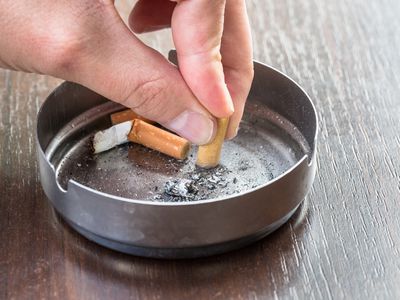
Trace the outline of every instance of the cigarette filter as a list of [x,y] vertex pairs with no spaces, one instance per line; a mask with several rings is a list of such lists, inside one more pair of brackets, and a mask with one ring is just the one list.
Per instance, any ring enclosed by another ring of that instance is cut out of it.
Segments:
[[113,125],[136,119],[139,119],[151,124],[155,123],[155,122],[141,116],[136,113],[132,110],[131,109],[127,109],[116,113],[111,114],[110,118]]
[[145,146],[163,153],[178,159],[185,159],[187,156],[190,149],[190,145],[189,141],[185,139],[167,131],[152,125],[142,120],[136,119],[134,122],[132,129],[129,134],[128,139],[133,142],[141,144]]
[[222,147],[226,134],[229,122],[229,118],[222,118],[218,119],[218,123],[217,132],[214,140],[210,143],[199,147],[196,164],[201,167],[206,168],[213,168],[219,164]]

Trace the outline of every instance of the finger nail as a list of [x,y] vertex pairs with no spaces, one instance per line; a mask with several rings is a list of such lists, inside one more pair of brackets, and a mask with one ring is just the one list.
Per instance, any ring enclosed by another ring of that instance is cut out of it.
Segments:
[[230,131],[226,138],[227,140],[231,140],[235,138],[237,135],[239,130],[239,126],[237,126],[237,127]]
[[233,114],[235,110],[234,107],[232,100],[231,100],[229,101],[228,102],[228,108],[230,112],[230,114]]
[[174,131],[178,134],[194,143],[195,144],[202,145],[210,142],[214,134],[215,126],[215,121],[206,115],[197,112],[191,111],[185,111],[172,120],[166,124],[166,127]]

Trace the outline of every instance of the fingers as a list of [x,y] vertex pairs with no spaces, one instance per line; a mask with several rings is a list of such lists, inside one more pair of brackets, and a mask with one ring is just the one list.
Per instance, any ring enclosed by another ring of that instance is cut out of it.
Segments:
[[250,29],[246,11],[245,0],[233,0],[227,1],[225,11],[224,33],[222,39],[222,44],[221,48],[222,60],[224,66],[225,80],[234,103],[235,111],[231,117],[227,135],[228,140],[236,136],[236,134],[242,117],[245,104],[251,85],[253,77],[252,46]]
[[199,101],[208,109],[210,113],[219,118],[230,116],[234,110],[232,100],[225,82],[224,74],[221,59],[220,49],[224,20],[225,0],[185,0],[178,2],[173,13],[171,26],[178,57],[179,67],[183,77],[190,88]]
[[135,5],[129,17],[129,24],[131,29],[136,33],[142,33],[161,29],[165,28],[170,27],[171,23],[171,17],[176,4],[176,3],[166,0],[139,0]]
[[[7,38],[2,45],[0,53],[2,64],[16,69],[52,75],[80,83],[113,100],[122,103],[148,118],[153,119],[197,144],[203,144],[209,141],[213,135],[215,122],[210,113],[218,117],[228,117],[234,110],[229,90],[234,97],[235,103],[239,108],[237,113],[232,116],[232,124],[238,123],[246,94],[248,66],[241,64],[240,51],[244,51],[244,58],[249,57],[247,33],[234,26],[236,21],[244,22],[245,16],[240,13],[240,5],[244,6],[244,1],[229,0],[227,8],[227,16],[222,51],[220,47],[224,22],[225,0],[183,0],[177,4],[172,17],[173,36],[176,45],[181,73],[157,52],[147,47],[136,38],[122,22],[111,1],[93,1],[88,0],[74,1],[51,1],[52,14],[47,14],[35,5],[23,2],[7,7],[3,16],[11,27],[3,26],[0,31]],[[220,49],[223,53],[224,69],[221,63]],[[229,89],[225,86],[224,68]],[[27,10],[34,12],[25,16]],[[239,84],[244,73],[243,83]],[[19,45],[12,48],[7,45]],[[16,19],[19,26],[15,26]],[[233,2],[236,6],[230,6]]]
[[[226,104],[231,97],[235,111],[231,118],[226,138],[233,138],[236,134],[243,112],[246,99],[252,82],[253,72],[251,38],[244,0],[235,0],[210,2],[206,0],[182,0],[173,14],[173,28],[174,39],[178,53],[179,64],[181,72],[189,86],[200,101],[213,115],[220,116],[227,113]],[[131,15],[131,26],[137,32],[153,30],[170,25],[168,19],[174,8],[169,0],[140,0]],[[157,9],[162,5],[168,5],[168,8]],[[222,38],[221,50],[218,49]],[[221,10],[224,5],[225,13]],[[223,36],[221,26],[223,23]],[[222,54],[222,67],[220,54]],[[224,82],[228,85],[226,89]],[[230,96],[227,95],[227,89]]]
[[93,26],[97,31],[89,33],[91,38],[85,45],[80,52],[75,55],[75,68],[73,72],[67,71],[59,76],[77,82],[86,86],[110,99],[125,105],[144,117],[154,120],[184,137],[197,144],[204,144],[210,141],[214,134],[215,120],[197,100],[186,84],[177,68],[171,64],[159,53],[140,42],[129,30],[120,19],[116,11],[112,8],[101,14],[100,19],[102,25]]

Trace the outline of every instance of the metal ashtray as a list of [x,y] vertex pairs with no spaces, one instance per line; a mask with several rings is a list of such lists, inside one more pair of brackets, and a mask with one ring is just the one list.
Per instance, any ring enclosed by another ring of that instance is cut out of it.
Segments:
[[[254,62],[255,76],[247,104],[242,126],[236,139],[225,143],[220,168],[204,175],[194,167],[195,154],[183,163],[138,145],[124,145],[101,154],[93,155],[90,148],[90,140],[94,133],[110,126],[109,115],[122,109],[122,107],[79,85],[67,82],[60,85],[44,102],[38,115],[37,126],[37,144],[41,181],[45,193],[56,210],[75,230],[96,243],[123,252],[142,256],[164,258],[186,258],[213,255],[241,247],[264,237],[285,223],[292,215],[301,203],[311,187],[316,171],[316,157],[317,118],[314,106],[307,94],[292,80],[278,71],[261,63]],[[206,176],[197,198],[181,199],[166,197],[163,189],[167,183],[177,178],[199,182],[199,176]]]

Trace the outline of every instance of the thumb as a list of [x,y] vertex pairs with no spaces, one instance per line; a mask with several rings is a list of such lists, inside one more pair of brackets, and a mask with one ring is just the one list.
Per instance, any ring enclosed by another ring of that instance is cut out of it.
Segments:
[[79,56],[79,62],[71,73],[64,74],[63,78],[77,82],[112,100],[132,109],[139,114],[157,122],[191,141],[196,144],[206,144],[213,138],[215,127],[215,120],[210,114],[198,101],[186,84],[177,68],[166,60],[161,54],[145,45],[131,33],[122,21],[113,7],[112,8],[101,16],[101,27],[94,32]]

